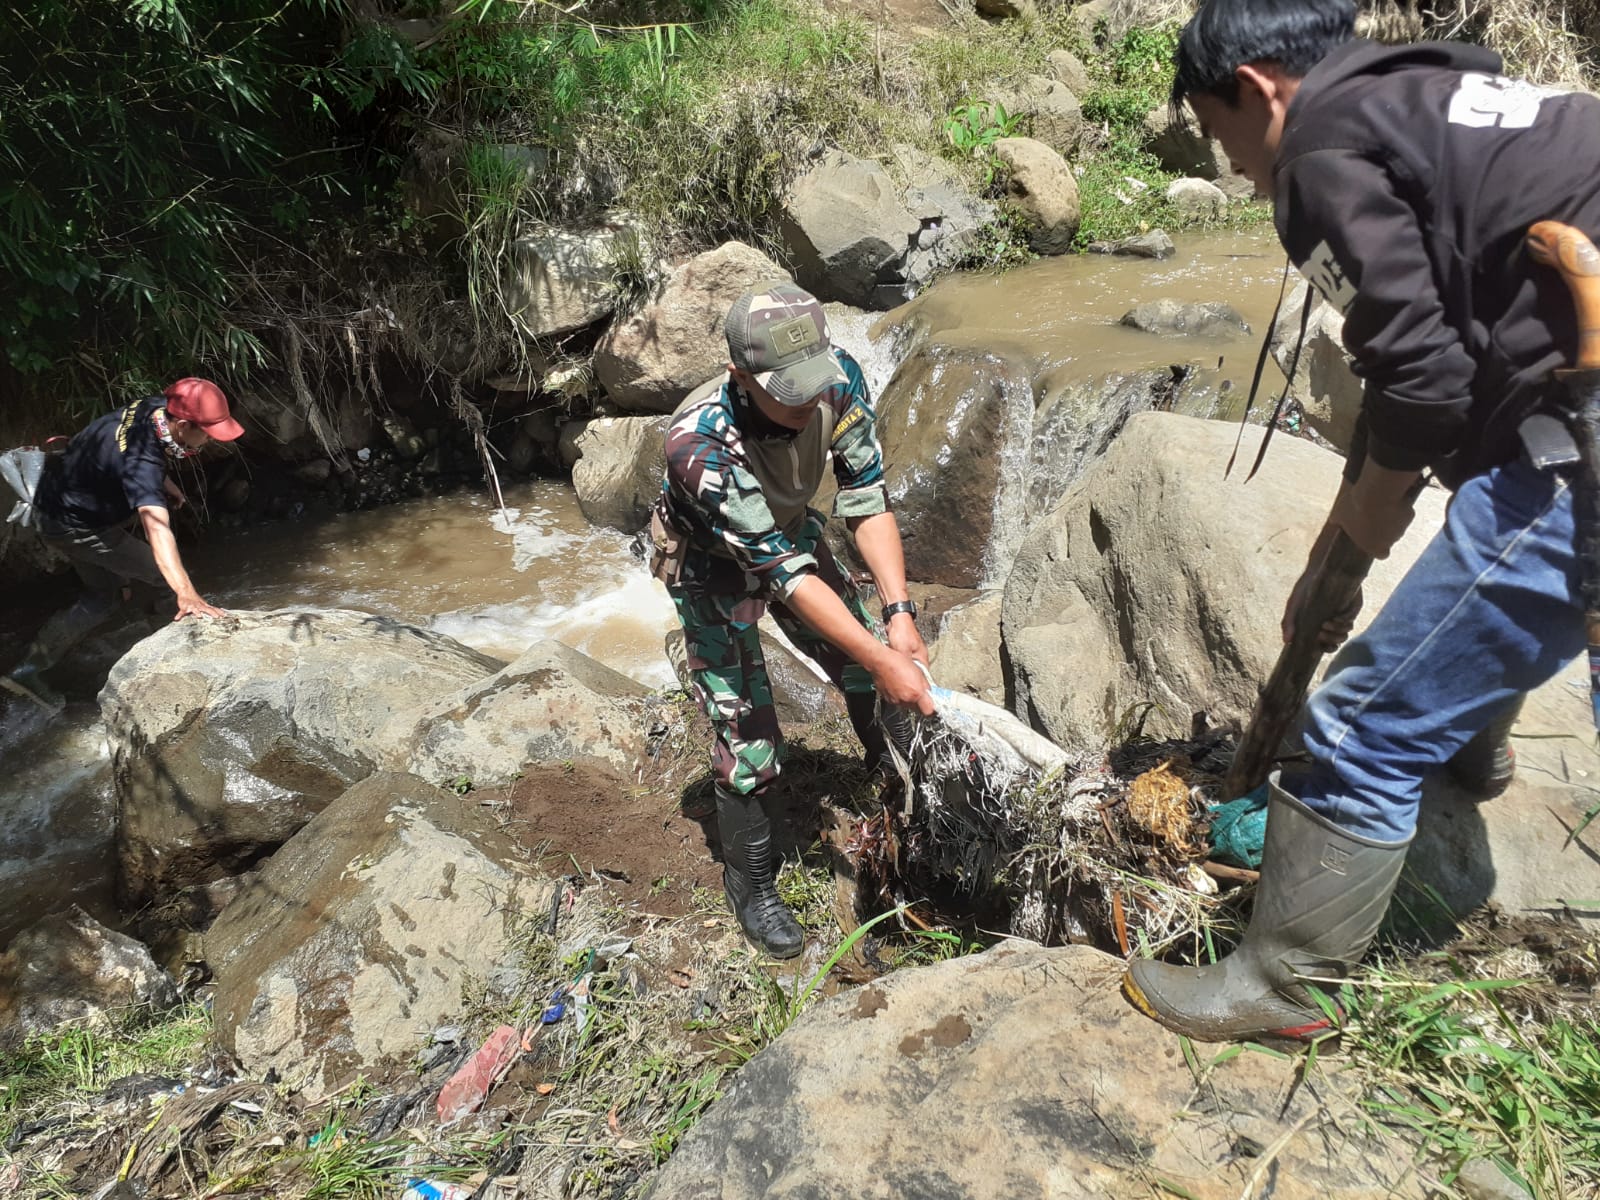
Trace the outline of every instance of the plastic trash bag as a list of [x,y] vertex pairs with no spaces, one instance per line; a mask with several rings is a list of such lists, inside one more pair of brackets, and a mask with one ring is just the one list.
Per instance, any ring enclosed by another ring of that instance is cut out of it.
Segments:
[[1220,862],[1251,869],[1259,869],[1262,860],[1267,817],[1267,783],[1237,799],[1208,807],[1212,820],[1209,834],[1213,849],[1213,858]]
[[16,523],[27,529],[35,523],[33,500],[48,457],[47,452],[36,447],[20,447],[0,454],[0,477],[18,498],[7,518],[7,523]]

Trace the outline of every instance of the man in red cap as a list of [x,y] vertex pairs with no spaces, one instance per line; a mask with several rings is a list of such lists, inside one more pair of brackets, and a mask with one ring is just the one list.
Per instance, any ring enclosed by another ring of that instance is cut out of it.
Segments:
[[[72,439],[65,453],[48,464],[33,499],[37,527],[44,540],[64,554],[73,565],[86,589],[75,604],[49,618],[11,674],[0,678],[0,686],[56,712],[64,701],[41,677],[73,647],[112,615],[123,599],[124,589],[136,583],[166,591],[175,605],[176,617],[223,615],[199,596],[182,565],[168,510],[185,499],[167,473],[167,464],[195,455],[213,440],[232,441],[243,433],[218,385],[204,379],[186,378],[171,384],[162,395],[145,398],[94,421]],[[137,513],[146,540],[133,537],[126,526]]]

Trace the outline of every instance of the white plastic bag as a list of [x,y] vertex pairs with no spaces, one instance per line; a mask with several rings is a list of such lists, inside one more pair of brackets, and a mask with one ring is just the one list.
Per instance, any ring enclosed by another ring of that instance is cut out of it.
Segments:
[[0,454],[0,476],[18,498],[7,519],[7,523],[16,523],[27,529],[34,523],[33,500],[48,457],[47,452],[36,447],[20,447]]

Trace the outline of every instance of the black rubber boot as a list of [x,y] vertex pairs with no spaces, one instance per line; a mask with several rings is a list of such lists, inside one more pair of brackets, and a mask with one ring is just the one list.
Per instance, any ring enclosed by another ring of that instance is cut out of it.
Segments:
[[1447,770],[1456,783],[1464,789],[1483,799],[1494,798],[1504,793],[1513,781],[1515,773],[1515,754],[1510,741],[1511,732],[1522,711],[1526,698],[1524,694],[1515,699],[1505,712],[1490,722],[1448,761]]
[[719,785],[716,789],[717,812],[723,852],[725,893],[730,907],[747,937],[764,952],[777,959],[788,959],[802,953],[805,935],[777,893],[769,820],[760,796],[743,796]]
[[1328,1031],[1330,1022],[1305,980],[1340,981],[1362,957],[1376,933],[1396,885],[1410,840],[1387,844],[1350,834],[1313,813],[1274,781],[1271,785],[1262,870],[1248,931],[1237,950],[1217,964],[1195,968],[1145,960],[1133,961],[1123,983],[1124,993],[1135,1006],[1170,1029],[1202,1041],[1310,1041]]
[[911,716],[904,708],[893,705],[879,705],[876,693],[846,693],[845,698],[847,712],[853,728],[865,751],[864,760],[867,769],[886,775],[897,774],[889,746],[890,741],[909,762],[914,732]]

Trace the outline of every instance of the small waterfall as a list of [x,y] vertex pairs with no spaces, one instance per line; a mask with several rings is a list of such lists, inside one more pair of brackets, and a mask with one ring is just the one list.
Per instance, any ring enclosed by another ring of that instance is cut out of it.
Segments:
[[982,588],[989,589],[1002,586],[1033,517],[1039,515],[1030,502],[1030,487],[1033,475],[1033,453],[1035,410],[1034,385],[1027,371],[1001,360],[999,375],[1004,390],[1003,415],[1004,430],[999,440],[999,465],[993,515],[993,533],[984,559]]
[[825,305],[832,340],[857,360],[861,367],[871,394],[876,401],[904,357],[904,347],[892,328],[879,326],[884,314],[869,312],[838,303],[831,302]]

